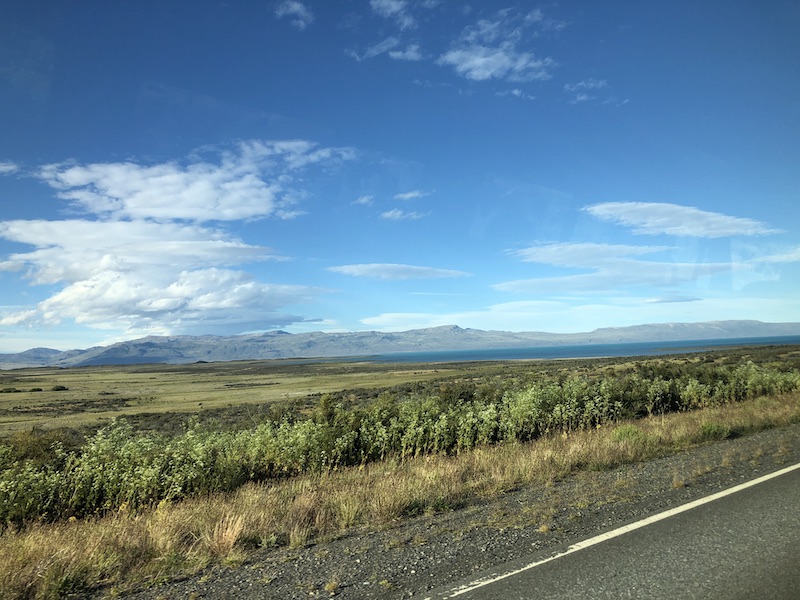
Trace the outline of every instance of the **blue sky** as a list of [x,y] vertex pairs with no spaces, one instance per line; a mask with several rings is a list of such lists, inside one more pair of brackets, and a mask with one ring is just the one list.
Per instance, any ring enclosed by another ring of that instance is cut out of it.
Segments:
[[66,2],[37,0],[4,5],[0,38],[0,353],[42,346],[69,349],[158,334],[230,334],[275,329],[290,331],[402,330],[448,324],[484,329],[565,332],[648,323],[741,319],[800,322],[800,6],[796,1],[449,2],[433,0]]

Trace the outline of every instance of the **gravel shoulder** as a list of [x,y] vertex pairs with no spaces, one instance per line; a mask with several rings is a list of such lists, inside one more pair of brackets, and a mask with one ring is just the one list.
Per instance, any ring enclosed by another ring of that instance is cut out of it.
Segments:
[[609,471],[580,473],[552,485],[521,488],[496,499],[448,513],[414,518],[379,528],[364,528],[337,539],[297,549],[285,548],[259,551],[239,566],[216,566],[193,577],[144,590],[126,597],[138,600],[205,598],[306,599],[310,598],[385,599],[424,596],[426,592],[533,553],[546,555],[586,538],[779,469],[800,461],[800,424],[709,444],[653,461],[619,467]]

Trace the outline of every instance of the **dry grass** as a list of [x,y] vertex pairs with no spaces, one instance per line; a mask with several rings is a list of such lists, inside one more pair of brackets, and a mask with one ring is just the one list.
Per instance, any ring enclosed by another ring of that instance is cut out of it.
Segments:
[[[355,527],[387,524],[407,516],[451,510],[523,486],[540,485],[544,491],[554,481],[576,472],[608,469],[620,464],[650,459],[709,441],[709,422],[735,435],[800,421],[800,397],[795,395],[744,402],[723,408],[667,415],[575,434],[543,438],[533,443],[482,448],[453,457],[431,456],[401,462],[394,460],[312,476],[300,477],[270,484],[248,484],[234,493],[159,505],[150,511],[131,515],[126,509],[103,518],[55,524],[34,524],[19,532],[5,531],[0,537],[0,598],[55,598],[104,585],[119,590],[196,571],[211,563],[239,563],[254,549],[279,545],[301,546],[315,540],[333,537]],[[550,516],[545,505],[540,511],[525,516],[544,532],[549,530]],[[676,474],[675,486],[685,484],[685,475]]]

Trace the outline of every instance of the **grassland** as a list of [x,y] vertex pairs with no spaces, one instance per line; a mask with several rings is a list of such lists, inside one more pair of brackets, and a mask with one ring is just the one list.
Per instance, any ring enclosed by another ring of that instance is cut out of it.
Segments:
[[322,394],[349,390],[379,390],[413,382],[499,375],[514,371],[529,371],[531,366],[490,363],[402,364],[385,365],[366,362],[349,362],[277,361],[241,361],[226,363],[199,363],[188,365],[148,365],[106,366],[71,368],[33,368],[0,372],[0,422],[0,431],[7,432],[33,429],[94,428],[118,417],[164,419],[174,415],[185,422],[187,415],[196,414],[210,418],[226,412],[231,414],[268,412],[269,406],[279,403],[308,406]]
[[[378,365],[367,363],[242,363],[15,371],[2,373],[3,430],[1,491],[5,524],[0,539],[0,597],[54,598],[104,587],[118,591],[197,571],[212,563],[238,564],[254,551],[277,546],[298,546],[340,535],[356,527],[388,523],[410,516],[453,510],[521,486],[544,485],[582,470],[601,470],[670,453],[698,444],[800,422],[800,350],[794,347],[729,350],[668,358],[436,365]],[[133,423],[118,421],[97,431],[108,419],[122,415]],[[188,416],[200,413],[205,421],[186,426]],[[102,402],[128,398],[109,407]],[[541,528],[551,526],[543,512]]]

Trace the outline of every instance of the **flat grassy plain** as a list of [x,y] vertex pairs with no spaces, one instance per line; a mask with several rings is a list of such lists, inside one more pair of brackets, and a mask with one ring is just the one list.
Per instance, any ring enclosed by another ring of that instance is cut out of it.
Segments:
[[[0,373],[0,446],[6,477],[0,484],[9,521],[0,523],[0,598],[58,598],[105,589],[110,596],[190,574],[216,564],[239,565],[255,552],[322,542],[364,527],[388,527],[402,519],[451,511],[527,486],[546,486],[579,472],[603,470],[766,429],[800,423],[800,346],[749,347],[661,357],[424,364],[349,362],[273,361],[15,370]],[[546,510],[538,518],[543,532],[552,526]]]
[[0,432],[6,433],[30,429],[89,428],[100,426],[115,418],[153,419],[154,427],[169,414],[185,422],[189,415],[212,416],[224,412],[255,415],[277,402],[289,403],[296,407],[311,404],[321,394],[351,389],[363,390],[391,388],[405,383],[506,374],[531,370],[528,363],[377,364],[370,362],[346,362],[282,361],[278,360],[170,365],[157,364],[68,368],[35,368],[0,371]]

